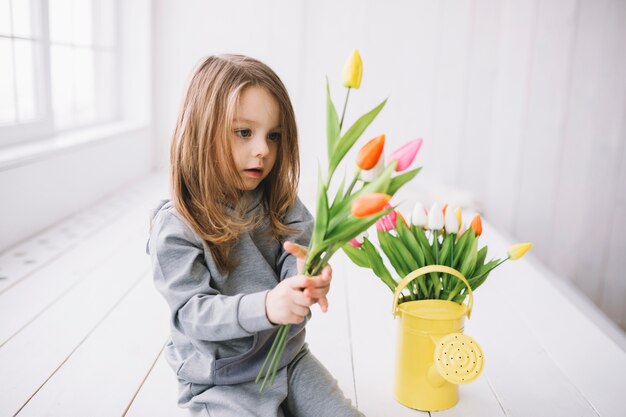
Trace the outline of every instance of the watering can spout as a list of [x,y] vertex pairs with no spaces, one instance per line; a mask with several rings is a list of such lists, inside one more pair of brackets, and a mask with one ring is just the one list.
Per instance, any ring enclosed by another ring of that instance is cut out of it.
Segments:
[[443,383],[439,380],[444,380],[454,384],[464,384],[472,382],[479,377],[482,372],[484,363],[484,358],[482,349],[478,343],[471,337],[462,333],[450,333],[435,341],[433,364],[429,372],[429,379],[434,386],[439,386]]

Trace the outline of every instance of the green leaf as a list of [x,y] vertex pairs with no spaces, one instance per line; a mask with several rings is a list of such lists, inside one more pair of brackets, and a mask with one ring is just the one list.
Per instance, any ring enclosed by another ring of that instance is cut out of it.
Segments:
[[476,265],[478,239],[473,239],[471,243],[466,251],[465,256],[461,263],[460,272],[466,277],[471,275],[474,269],[475,263]]
[[414,270],[419,269],[417,263],[409,251],[404,245],[399,237],[396,237],[392,235],[388,235],[389,240],[392,246],[406,270],[410,273]]
[[312,240],[312,247],[318,242],[322,242],[325,236],[328,224],[328,203],[326,191],[323,180],[322,181],[321,169],[318,168],[318,192],[316,216]]
[[369,112],[359,118],[338,141],[332,152],[332,155],[329,155],[329,177],[331,177],[337,167],[346,154],[351,148],[365,130],[371,123],[382,109],[388,99],[385,99],[377,106]]
[[397,222],[396,229],[405,246],[409,249],[413,257],[417,263],[419,268],[425,265],[425,258],[421,248],[415,237],[406,226],[403,221],[399,219]]
[[472,229],[468,229],[462,234],[457,243],[455,247],[454,260],[454,264],[453,268],[458,269],[461,263],[466,257],[465,253],[467,249],[475,239],[475,233]]
[[331,98],[328,78],[326,78],[327,83],[326,88],[327,86],[327,143],[328,161],[331,161],[332,155],[334,154],[334,150],[339,138],[340,132],[340,128],[339,124],[338,115]]
[[393,196],[400,187],[409,181],[413,179],[422,168],[420,167],[415,169],[394,177],[391,180],[391,182],[387,190],[387,193],[392,196]]
[[330,246],[338,242],[345,242],[350,240],[355,237],[360,233],[366,230],[376,222],[381,217],[389,213],[393,209],[385,209],[373,215],[362,218],[356,218],[351,216],[327,232],[326,238],[321,244],[325,246]]
[[475,266],[474,271],[478,271],[483,265],[487,255],[488,246],[485,246],[479,250],[478,253]]
[[361,267],[366,268],[370,268],[370,266],[367,255],[364,251],[360,250],[352,245],[348,243],[344,245],[343,244],[342,249],[344,252],[350,259],[353,263]]
[[346,218],[350,216],[350,212],[351,206],[355,199],[365,194],[380,192],[381,193],[386,193],[388,187],[391,180],[391,176],[395,168],[395,164],[391,164],[386,167],[376,179],[337,204],[330,213],[330,219],[329,230],[332,230],[335,226]]
[[333,200],[333,202],[330,208],[330,213],[331,217],[332,215],[335,211],[335,207],[342,201],[343,195],[343,190],[345,186],[345,181],[346,179],[345,174],[335,196]]
[[382,258],[375,247],[368,239],[369,238],[364,238],[364,241],[362,245],[362,250],[366,253],[371,267],[374,273],[394,292],[397,285],[396,279],[395,281],[386,266],[385,266]]
[[397,273],[401,278],[405,277],[410,272],[401,261],[399,256],[396,252],[389,238],[391,236],[384,232],[378,231],[378,238],[379,244],[385,255]]
[[450,254],[452,243],[452,241],[454,237],[452,234],[447,234],[444,239],[441,249],[440,254],[440,264],[450,266],[451,262],[450,261]]

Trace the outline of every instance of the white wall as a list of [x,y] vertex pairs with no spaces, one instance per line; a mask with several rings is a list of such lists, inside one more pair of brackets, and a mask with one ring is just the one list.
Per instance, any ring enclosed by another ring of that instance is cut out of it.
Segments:
[[468,191],[478,199],[482,213],[501,230],[522,241],[534,241],[534,254],[560,275],[576,285],[621,326],[626,329],[626,280],[621,272],[626,266],[626,123],[626,2],[622,0],[445,1],[441,0],[367,1],[204,1],[182,2],[159,0],[154,4],[154,116],[158,166],[167,167],[167,148],[187,76],[200,57],[219,52],[236,52],[252,55],[271,65],[284,80],[294,101],[301,134],[302,185],[311,184],[316,177],[316,158],[325,159],[324,77],[328,75],[337,107],[343,104],[344,92],[339,83],[345,57],[357,46],[365,62],[362,88],[351,95],[348,123],[389,95],[388,105],[364,136],[387,133],[389,150],[416,136],[425,140],[418,162],[425,167],[414,183],[414,193],[426,199],[452,187]]
[[[151,22],[151,2],[147,0],[129,2],[119,1],[120,72],[121,95],[119,104],[122,120],[114,126],[106,126],[101,129],[92,129],[88,132],[75,132],[56,139],[50,137],[48,150],[31,153],[18,149],[0,150],[0,187],[2,198],[0,206],[0,247],[1,251],[100,199],[153,169],[153,147],[151,120]],[[81,145],[65,148],[64,144],[70,139]],[[27,156],[12,162],[10,154],[22,154]],[[48,147],[36,143],[23,147],[27,149]]]

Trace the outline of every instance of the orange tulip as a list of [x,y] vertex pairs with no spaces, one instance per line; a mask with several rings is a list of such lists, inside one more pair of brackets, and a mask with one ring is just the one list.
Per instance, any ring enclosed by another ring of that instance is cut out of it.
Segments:
[[442,210],[443,212],[444,217],[445,217],[447,206],[448,208],[448,203],[445,203],[443,206]]
[[357,164],[360,169],[364,170],[368,170],[373,168],[377,163],[383,151],[384,146],[385,142],[385,135],[383,134],[367,142],[359,151],[357,155]]
[[470,226],[473,229],[477,236],[480,236],[482,233],[482,225],[481,218],[479,214],[476,214],[472,220]]
[[361,218],[366,217],[379,212],[384,209],[385,205],[389,202],[391,196],[383,193],[369,193],[361,196],[355,199],[351,208],[351,212],[354,217]]

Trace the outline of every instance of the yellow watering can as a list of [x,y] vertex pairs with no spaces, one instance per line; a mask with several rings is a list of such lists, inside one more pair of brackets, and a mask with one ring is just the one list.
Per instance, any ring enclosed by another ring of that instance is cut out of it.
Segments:
[[[399,317],[397,338],[396,375],[394,394],[397,401],[410,408],[426,411],[438,411],[452,408],[458,401],[458,384],[470,383],[479,376],[483,369],[484,359],[482,349],[474,339],[463,334],[465,316],[470,317],[473,301],[473,296],[471,288],[465,277],[458,270],[442,265],[430,265],[416,270],[406,276],[398,285],[394,293],[393,312],[394,318]],[[404,302],[398,305],[398,299],[403,289],[414,279],[431,272],[441,272],[450,274],[462,280],[467,287],[469,296],[467,305],[445,300],[433,299]]]

